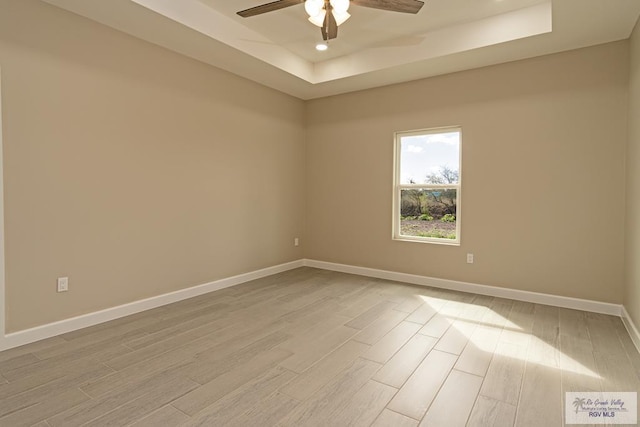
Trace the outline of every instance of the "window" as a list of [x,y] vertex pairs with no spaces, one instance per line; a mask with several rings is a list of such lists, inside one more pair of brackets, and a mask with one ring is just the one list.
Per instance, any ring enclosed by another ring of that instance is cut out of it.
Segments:
[[456,127],[406,132],[395,133],[395,148],[393,234],[393,239],[450,244],[460,244],[461,150],[461,129]]

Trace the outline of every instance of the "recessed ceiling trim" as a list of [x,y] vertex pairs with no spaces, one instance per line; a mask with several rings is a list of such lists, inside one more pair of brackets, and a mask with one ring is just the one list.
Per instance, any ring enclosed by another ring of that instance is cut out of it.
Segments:
[[422,39],[419,45],[403,46],[399,42],[391,47],[373,47],[350,55],[317,63],[314,70],[314,83],[320,83],[430,59],[450,55],[551,32],[552,28],[552,2],[545,2],[534,6],[475,21],[447,27],[416,36]]
[[252,56],[309,82],[314,81],[313,64],[297,56],[258,33],[246,27],[241,25],[197,0],[130,0],[130,1],[216,40]]
[[[243,20],[235,15],[237,10],[259,4],[260,0],[126,0],[41,0],[147,41],[301,99],[310,99],[371,88],[600,44],[628,38],[640,15],[640,0],[449,0],[426,0],[422,13],[408,20],[390,13],[360,8],[345,27],[337,43],[332,43],[328,52],[318,52],[313,48],[317,42],[316,28],[308,23],[302,6],[264,15],[260,20]],[[165,11],[160,14],[149,7]]]

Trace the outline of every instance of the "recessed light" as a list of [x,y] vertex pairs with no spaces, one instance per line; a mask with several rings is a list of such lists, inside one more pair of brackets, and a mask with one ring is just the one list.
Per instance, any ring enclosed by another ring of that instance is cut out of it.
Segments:
[[319,51],[326,51],[328,49],[328,45],[324,43],[319,43],[314,47]]

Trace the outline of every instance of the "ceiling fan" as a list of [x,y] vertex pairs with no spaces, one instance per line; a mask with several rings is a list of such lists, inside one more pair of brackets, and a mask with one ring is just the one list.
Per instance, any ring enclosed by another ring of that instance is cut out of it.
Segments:
[[345,22],[351,15],[347,12],[350,3],[355,5],[389,11],[417,14],[425,3],[419,0],[278,0],[237,12],[237,14],[244,18],[250,17],[296,5],[305,3],[305,9],[309,16],[309,21],[315,25],[321,28],[323,40],[329,40],[337,37],[338,30],[338,26]]

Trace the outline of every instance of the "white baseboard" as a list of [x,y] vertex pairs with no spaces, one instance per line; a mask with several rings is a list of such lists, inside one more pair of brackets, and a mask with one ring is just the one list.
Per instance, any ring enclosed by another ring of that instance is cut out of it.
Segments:
[[91,313],[4,335],[0,335],[0,351],[37,341],[112,320],[197,296],[304,266],[419,285],[491,296],[612,315],[621,317],[635,345],[640,350],[640,334],[622,305],[547,294],[470,283],[376,269],[305,259],[274,266],[153,297]]
[[629,314],[624,306],[622,306],[622,312],[621,317],[624,324],[637,350],[640,352],[640,332],[629,315]]
[[145,299],[91,313],[8,334],[0,337],[0,351],[37,341],[112,320],[190,298],[250,281],[304,266],[304,260],[295,261],[266,268],[230,277]]
[[429,277],[383,270],[305,259],[304,265],[310,267],[396,281],[412,284],[459,291],[547,305],[618,316],[622,315],[622,305],[582,299],[491,286]]

